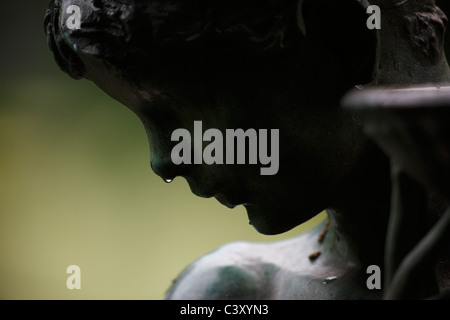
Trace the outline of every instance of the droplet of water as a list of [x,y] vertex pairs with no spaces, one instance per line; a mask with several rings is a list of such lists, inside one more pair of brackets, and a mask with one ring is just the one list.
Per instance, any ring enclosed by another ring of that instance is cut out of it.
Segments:
[[337,278],[337,276],[329,276],[331,277],[326,277],[328,278],[324,279],[323,283],[326,284],[328,284],[336,280]]
[[165,183],[166,181],[166,183],[170,183],[174,180],[172,179],[163,179]]

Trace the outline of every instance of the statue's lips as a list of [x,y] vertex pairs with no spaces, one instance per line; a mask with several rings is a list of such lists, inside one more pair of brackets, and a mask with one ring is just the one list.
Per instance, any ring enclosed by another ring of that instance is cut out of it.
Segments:
[[214,195],[215,198],[223,205],[231,209],[232,209],[239,205],[245,204],[246,202],[241,194],[237,193],[233,193],[229,194],[225,193],[219,193]]
[[193,182],[188,180],[191,188],[192,193],[199,197],[204,198],[210,198],[214,197],[223,205],[231,209],[232,209],[239,205],[244,205],[248,203],[249,199],[248,193],[242,191],[235,188],[228,188],[223,186],[212,186],[209,188],[198,188],[198,186],[191,183]]

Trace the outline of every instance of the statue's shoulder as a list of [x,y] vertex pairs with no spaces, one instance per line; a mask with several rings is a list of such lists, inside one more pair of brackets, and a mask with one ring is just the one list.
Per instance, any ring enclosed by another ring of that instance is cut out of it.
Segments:
[[272,276],[277,270],[277,266],[264,262],[264,257],[260,254],[265,248],[269,249],[271,244],[263,244],[244,242],[234,242],[225,245],[193,262],[178,276],[166,294],[166,299],[171,299],[175,300],[184,299],[266,299],[270,298],[270,293],[266,289],[270,287],[269,283]]
[[327,239],[323,240],[327,226],[323,223],[309,231],[291,239],[265,243],[235,242],[223,246],[193,262],[176,279],[166,295],[166,299],[177,300],[218,300],[309,299],[377,299],[382,292],[372,292],[366,287],[365,272],[357,262],[344,259],[337,255],[333,246]]
[[176,300],[193,299],[197,300],[208,299],[276,299],[283,291],[283,296],[288,292],[284,289],[293,275],[301,282],[302,274],[308,274],[314,264],[308,256],[317,249],[305,244],[316,241],[315,237],[312,242],[311,236],[306,233],[297,237],[285,240],[265,243],[235,242],[225,245],[193,262],[179,275],[167,293],[166,298]]

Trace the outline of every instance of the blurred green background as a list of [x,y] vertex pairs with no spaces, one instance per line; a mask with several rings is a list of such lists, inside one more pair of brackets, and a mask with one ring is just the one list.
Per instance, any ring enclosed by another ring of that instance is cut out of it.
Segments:
[[[42,23],[49,0],[2,1],[0,5],[0,235],[0,299],[161,299],[174,278],[190,262],[225,243],[238,240],[259,241],[272,241],[297,235],[322,219],[323,214],[309,223],[283,235],[269,237],[260,235],[249,225],[245,210],[241,207],[231,210],[221,206],[215,199],[200,199],[191,194],[186,182],[180,178],[168,185],[151,171],[149,164],[150,152],[143,127],[133,113],[107,96],[88,81],[75,81],[58,69],[46,44]],[[66,286],[66,268],[73,264],[81,266],[81,290],[68,290]]]

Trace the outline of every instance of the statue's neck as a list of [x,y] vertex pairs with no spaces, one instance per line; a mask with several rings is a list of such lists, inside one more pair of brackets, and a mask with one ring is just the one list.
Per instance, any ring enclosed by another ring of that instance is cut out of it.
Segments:
[[361,264],[376,264],[382,266],[384,258],[385,241],[390,209],[391,186],[390,173],[390,160],[375,147],[370,155],[365,158],[370,159],[357,168],[334,204],[330,206],[327,210],[334,236],[335,245],[339,252],[348,254],[359,259]]

